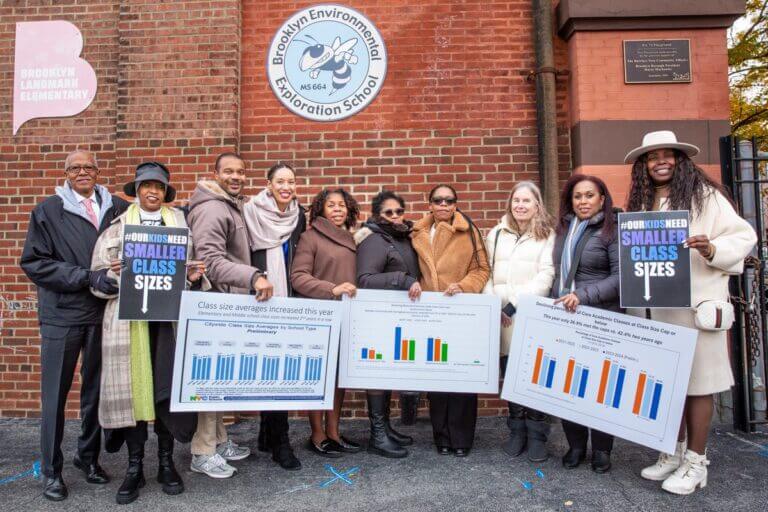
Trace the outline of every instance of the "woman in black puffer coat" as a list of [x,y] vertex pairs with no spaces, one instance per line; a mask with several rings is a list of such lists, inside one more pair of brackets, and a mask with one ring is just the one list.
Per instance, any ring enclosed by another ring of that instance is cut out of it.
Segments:
[[[413,223],[404,219],[405,203],[402,197],[390,191],[382,191],[372,199],[372,216],[355,235],[357,246],[357,284],[360,289],[408,290],[410,298],[417,298],[421,293],[418,258],[411,244],[410,235]],[[396,431],[391,427],[389,418],[391,391],[369,390],[367,394],[369,417],[371,424],[371,438],[368,444],[368,452],[386,457],[395,458],[407,457],[408,451],[402,447],[412,444],[413,439]]]
[[[621,312],[619,304],[619,263],[616,227],[616,214],[610,194],[604,182],[598,178],[586,175],[573,175],[565,185],[561,198],[560,214],[553,256],[555,275],[551,295],[569,311],[575,311],[577,306],[584,305],[617,312]],[[561,463],[568,469],[576,468],[585,460],[587,442],[590,436],[590,428],[562,419],[563,428],[570,447]],[[610,455],[614,436],[591,428],[592,448],[592,470],[598,473],[605,473],[611,469]]]

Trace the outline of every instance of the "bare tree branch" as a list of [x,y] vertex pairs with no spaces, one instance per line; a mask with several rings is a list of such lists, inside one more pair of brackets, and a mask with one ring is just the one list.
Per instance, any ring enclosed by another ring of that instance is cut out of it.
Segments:
[[744,126],[749,124],[768,112],[768,107],[764,107],[754,112],[745,118],[738,121],[732,127],[732,131],[735,131]]

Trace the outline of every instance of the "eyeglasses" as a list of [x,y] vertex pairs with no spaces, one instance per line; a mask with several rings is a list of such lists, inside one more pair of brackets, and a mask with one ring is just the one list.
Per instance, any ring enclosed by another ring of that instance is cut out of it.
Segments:
[[80,174],[80,172],[84,171],[89,174],[93,174],[97,172],[98,168],[94,166],[90,165],[75,165],[67,168],[66,172],[70,174],[76,175]]
[[433,197],[430,202],[434,205],[440,205],[445,204],[451,206],[449,205],[454,205],[457,201],[455,197]]
[[399,208],[395,209],[391,209],[383,210],[382,213],[383,215],[388,217],[397,216],[402,216],[405,212],[404,208]]

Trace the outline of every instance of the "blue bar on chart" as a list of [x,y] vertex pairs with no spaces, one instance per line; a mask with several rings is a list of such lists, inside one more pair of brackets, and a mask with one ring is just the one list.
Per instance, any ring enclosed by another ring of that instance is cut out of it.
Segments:
[[283,381],[298,381],[300,376],[300,372],[301,356],[295,356],[285,355],[284,362],[284,372]]
[[280,360],[279,356],[263,356],[262,361],[262,367],[261,378],[260,380],[264,382],[269,381],[277,381],[279,377],[279,366]]
[[[400,360],[401,345],[402,331],[401,327],[397,326],[395,329],[394,353],[394,360]],[[364,359],[367,357],[363,357]]]
[[660,400],[663,389],[663,383],[657,380],[647,377],[647,372],[641,372],[638,380],[633,407],[633,413],[641,417],[652,420],[657,419]]
[[204,380],[210,380],[211,362],[211,356],[201,356],[193,355],[191,376],[191,380],[195,381]]
[[322,364],[323,360],[322,356],[318,356],[314,357],[307,357],[305,367],[305,374],[304,381],[319,381],[321,377],[322,369]]
[[235,358],[234,354],[218,354],[217,357],[215,381],[232,381],[234,378],[234,368]]
[[589,368],[575,362],[575,358],[570,358],[567,367],[565,382],[563,391],[575,397],[584,398],[589,372]]
[[252,381],[256,380],[257,360],[257,355],[240,354],[239,381]]
[[552,388],[557,361],[555,358],[551,358],[549,354],[545,354],[542,347],[538,347],[537,350],[534,368],[532,378],[532,383],[548,388]]
[[605,359],[603,365],[603,369],[598,394],[597,401],[607,406],[619,409],[622,395],[626,374],[626,368],[620,367],[618,363]]

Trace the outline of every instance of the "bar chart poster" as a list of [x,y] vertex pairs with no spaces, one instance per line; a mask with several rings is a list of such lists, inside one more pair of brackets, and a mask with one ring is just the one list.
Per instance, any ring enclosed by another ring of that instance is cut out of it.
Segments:
[[344,300],[347,311],[342,329],[340,355],[339,385],[346,388],[481,393],[498,393],[498,372],[500,300],[495,295],[459,294],[449,297],[439,293],[424,292],[418,301],[411,301],[405,291],[358,290],[356,298]]
[[172,391],[171,411],[247,411],[270,410],[315,410],[332,408],[335,385],[339,336],[343,305],[339,302],[275,297],[265,302],[257,302],[253,296],[215,293],[183,292],[178,328]]
[[501,395],[503,399],[539,410],[668,453],[674,452],[681,416],[686,395],[697,336],[697,330],[579,305],[575,313],[569,313],[550,299],[526,295],[519,298],[506,375]]

